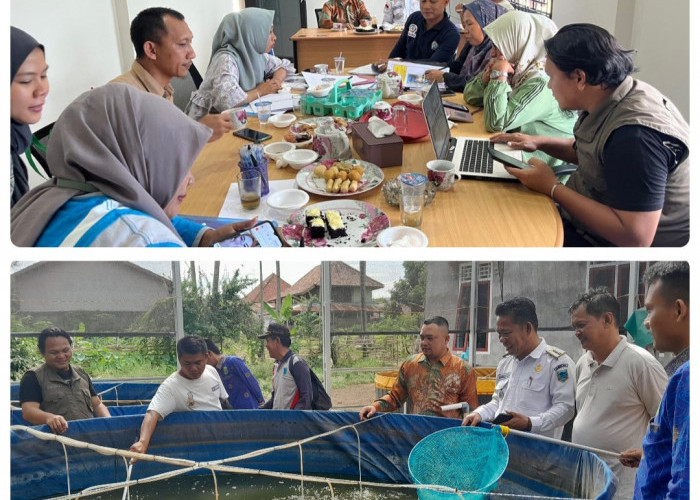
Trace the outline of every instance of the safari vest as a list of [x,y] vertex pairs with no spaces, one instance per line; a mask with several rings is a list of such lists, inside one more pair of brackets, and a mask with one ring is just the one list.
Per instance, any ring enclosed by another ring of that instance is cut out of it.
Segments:
[[[603,150],[610,135],[618,128],[628,125],[640,125],[673,137],[683,143],[689,151],[690,147],[690,135],[689,126],[673,103],[652,86],[628,76],[617,88],[606,103],[591,114],[583,111],[574,128],[579,166],[566,185],[570,188],[600,203],[607,188],[603,175]],[[678,165],[667,178],[664,205],[652,246],[681,246],[688,242],[689,235],[689,189],[690,185],[689,172],[689,156],[687,152]],[[564,215],[577,225],[575,220],[566,213]]]
[[295,354],[290,350],[284,358],[280,361],[276,361],[274,365],[273,382],[273,390],[274,394],[273,409],[292,409],[298,400],[298,389],[295,380],[290,371],[290,361]]
[[74,420],[92,418],[94,415],[88,381],[88,376],[84,370],[78,366],[71,365],[71,379],[63,380],[55,370],[44,364],[32,370],[36,375],[42,391],[42,401],[40,405],[40,409],[47,412],[63,416],[67,420]]

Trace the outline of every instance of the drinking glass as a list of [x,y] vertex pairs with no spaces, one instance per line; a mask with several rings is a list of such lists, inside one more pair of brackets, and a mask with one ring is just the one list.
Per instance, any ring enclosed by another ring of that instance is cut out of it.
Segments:
[[297,117],[301,117],[302,115],[301,104],[301,95],[297,94],[292,94],[291,96],[293,108],[293,112]]
[[262,126],[267,124],[271,114],[271,109],[272,103],[269,101],[260,101],[255,103],[256,110],[259,121]]
[[424,194],[427,182],[427,178],[425,175],[413,173],[404,173],[399,176],[401,186],[400,209],[401,221],[402,225],[419,228],[422,222],[423,210],[425,197]]
[[243,170],[238,174],[237,179],[241,204],[244,210],[252,210],[257,208],[260,204],[262,180],[261,173],[257,170],[249,169],[251,170]]
[[401,135],[401,134],[406,132],[408,128],[408,119],[406,106],[402,105],[395,105],[393,108],[393,115],[394,113],[393,123],[397,134]]
[[335,74],[339,75],[344,73],[345,61],[345,57],[341,56],[337,56],[335,57],[334,58],[335,70]]

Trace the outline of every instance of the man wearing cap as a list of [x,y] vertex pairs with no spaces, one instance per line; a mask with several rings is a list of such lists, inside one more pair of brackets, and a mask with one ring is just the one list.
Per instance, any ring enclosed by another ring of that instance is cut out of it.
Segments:
[[575,366],[572,360],[563,350],[547,345],[546,341],[537,334],[538,322],[535,304],[526,297],[516,297],[497,305],[496,310],[498,338],[508,354],[498,363],[495,390],[491,401],[464,417],[462,424],[474,426],[483,421],[498,423],[503,422],[512,429],[531,432],[558,439],[562,437],[564,425],[574,416]]
[[271,398],[261,407],[265,409],[287,409],[308,410],[312,409],[313,391],[309,367],[304,360],[290,350],[291,341],[290,332],[286,326],[276,323],[270,323],[265,334],[257,337],[266,341],[266,347],[271,358],[275,359],[273,370],[273,389]]

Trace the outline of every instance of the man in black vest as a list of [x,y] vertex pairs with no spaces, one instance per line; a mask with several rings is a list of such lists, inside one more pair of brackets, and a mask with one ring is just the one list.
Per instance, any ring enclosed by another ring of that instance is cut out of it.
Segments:
[[53,432],[59,434],[69,429],[67,421],[97,417],[110,417],[110,413],[97,394],[89,376],[80,366],[70,364],[72,356],[72,340],[69,334],[60,328],[51,327],[42,331],[38,340],[38,348],[45,360],[45,363],[26,372],[21,381],[19,395],[23,418],[34,425],[47,424]]
[[491,141],[506,143],[513,148],[531,151],[539,150],[579,166],[565,185],[561,184],[547,165],[536,159],[530,159],[531,169],[520,170],[508,167],[508,171],[529,188],[551,197],[560,207],[564,224],[564,245],[570,246],[610,245],[623,246],[684,246],[689,240],[689,153],[690,133],[688,124],[670,100],[653,87],[630,76],[635,70],[630,51],[623,49],[612,35],[602,28],[589,24],[572,24],[564,27],[545,43],[547,58],[545,69],[550,78],[549,85],[562,110],[577,110],[581,112],[574,129],[574,139],[562,139],[513,133],[495,135]]

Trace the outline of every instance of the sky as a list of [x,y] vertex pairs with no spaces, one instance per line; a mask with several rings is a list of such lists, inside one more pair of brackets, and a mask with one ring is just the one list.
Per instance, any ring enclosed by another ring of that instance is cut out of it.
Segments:
[[[375,262],[367,261],[367,276],[385,284],[385,288],[378,290],[373,293],[374,298],[388,297],[394,283],[403,277],[403,267],[401,261],[383,262]],[[280,261],[280,277],[288,283],[292,285],[321,262],[314,262]],[[257,286],[260,275],[260,261],[221,261],[220,271],[223,276],[227,272],[230,276],[237,268],[242,269],[244,276],[254,279],[256,283],[250,288]],[[171,262],[134,262],[159,274],[170,276]],[[276,271],[276,261],[262,261],[263,279]],[[214,261],[196,261],[196,265],[202,270],[211,276],[214,268]],[[181,274],[185,276],[190,262],[180,262]],[[348,261],[347,264],[359,270],[359,261]]]

